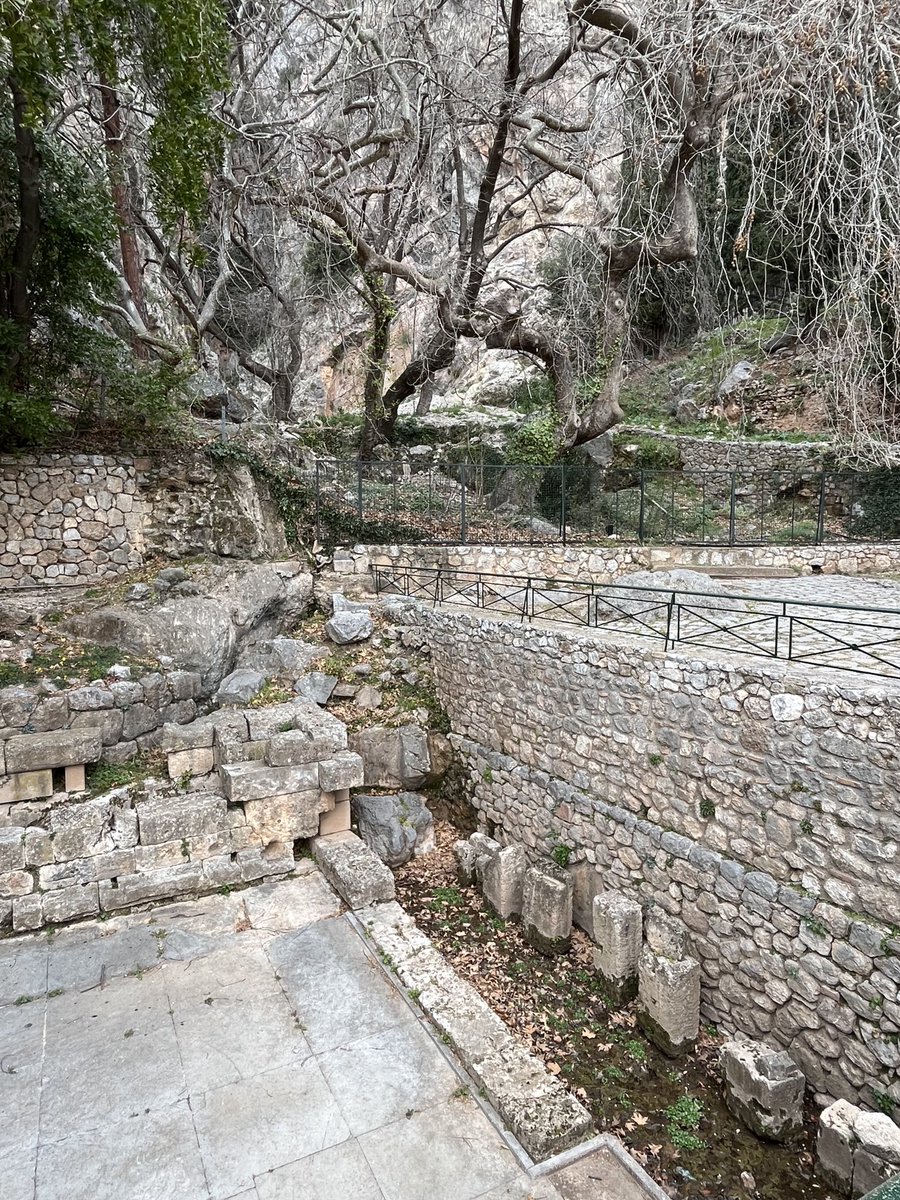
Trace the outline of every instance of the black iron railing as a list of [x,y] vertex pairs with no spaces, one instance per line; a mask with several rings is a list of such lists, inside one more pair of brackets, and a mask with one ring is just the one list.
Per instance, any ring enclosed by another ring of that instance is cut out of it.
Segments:
[[897,475],[808,470],[695,472],[618,469],[601,471],[577,465],[519,466],[464,463],[414,472],[404,463],[367,463],[321,460],[314,471],[317,532],[321,540],[396,541],[441,544],[592,544],[609,539],[644,543],[729,545],[813,545],[831,542],[900,540],[900,488]]
[[581,580],[541,578],[468,571],[452,568],[374,566],[373,571],[377,592],[412,597],[436,605],[478,609],[531,622],[535,620],[596,630],[606,635],[650,637],[663,643],[664,648],[692,647],[802,663],[865,674],[900,678],[900,609],[867,607],[718,592],[682,591],[624,583],[604,584]]

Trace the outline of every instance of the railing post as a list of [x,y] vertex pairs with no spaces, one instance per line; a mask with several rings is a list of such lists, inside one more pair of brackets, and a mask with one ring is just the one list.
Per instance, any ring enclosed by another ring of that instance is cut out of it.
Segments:
[[816,545],[821,545],[824,540],[825,507],[827,475],[824,469],[821,471],[816,534]]
[[638,535],[638,541],[643,544],[644,538],[645,510],[645,475],[642,468],[639,473],[639,487],[640,491],[639,506]]
[[[664,648],[668,651],[671,638],[671,633],[672,619],[676,603],[676,592],[673,590],[667,608],[667,619]],[[672,648],[674,649],[675,642],[672,639]]]
[[736,537],[736,481],[735,472],[730,472],[730,497],[729,520],[729,546],[734,546]]
[[460,498],[460,522],[461,542],[462,546],[467,544],[467,465],[464,461],[460,466],[460,485],[461,489]]
[[566,469],[565,464],[561,464],[560,469],[560,515],[561,537],[563,547],[565,547],[567,542],[566,527]]

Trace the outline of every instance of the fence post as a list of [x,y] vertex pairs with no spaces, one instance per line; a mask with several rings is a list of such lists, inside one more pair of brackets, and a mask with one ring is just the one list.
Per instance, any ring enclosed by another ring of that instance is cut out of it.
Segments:
[[644,540],[645,510],[645,478],[644,471],[642,468],[639,473],[639,486],[640,490],[639,509],[638,532],[638,540],[641,544]]
[[320,500],[320,465],[317,459],[315,469],[315,536],[317,541],[321,541],[321,523]]
[[358,517],[361,523],[363,519],[363,485],[362,462],[358,460],[357,465],[357,499]]
[[824,540],[825,507],[826,493],[826,485],[827,477],[826,472],[822,470],[820,478],[820,485],[818,509],[816,535],[816,545],[821,545]]
[[464,462],[460,464],[460,484],[461,488],[460,499],[460,518],[461,544],[466,546],[467,542],[467,464]]
[[736,479],[735,472],[732,471],[730,475],[730,498],[729,521],[729,546],[735,546],[736,530]]
[[560,469],[560,514],[561,538],[563,547],[565,547],[567,542],[566,525],[566,469],[565,464],[561,464]]

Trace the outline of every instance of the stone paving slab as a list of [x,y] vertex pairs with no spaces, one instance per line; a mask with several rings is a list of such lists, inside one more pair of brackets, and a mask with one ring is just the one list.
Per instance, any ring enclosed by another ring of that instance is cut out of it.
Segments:
[[461,1090],[460,1077],[340,911],[340,902],[311,864],[299,877],[225,896],[215,896],[43,934],[0,941],[0,1198],[6,1200],[393,1200],[474,1200],[492,1188],[526,1177],[524,1168],[483,1110]]
[[[314,865],[301,863],[296,877],[227,895],[216,895],[46,933],[0,941],[0,1196],[4,1200],[527,1200],[567,1200],[549,1178],[535,1178],[470,1090],[453,1062],[375,958]],[[634,1200],[631,1190],[619,1194],[612,1171],[602,1200]]]

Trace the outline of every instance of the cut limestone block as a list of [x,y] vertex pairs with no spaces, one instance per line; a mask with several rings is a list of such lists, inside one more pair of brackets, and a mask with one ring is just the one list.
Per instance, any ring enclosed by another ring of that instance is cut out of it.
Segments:
[[32,772],[98,761],[102,750],[101,737],[91,729],[78,729],[13,736],[6,742],[6,769],[9,773]]
[[0,871],[18,870],[26,866],[26,829],[20,825],[15,827],[0,828]]
[[645,946],[639,961],[638,1016],[639,1024],[648,1037],[666,1054],[673,1057],[686,1053],[693,1047],[699,1032],[700,964],[692,958],[672,959],[654,953]]
[[361,756],[353,752],[345,750],[318,764],[318,784],[322,791],[331,792],[362,786],[363,781],[363,762]]
[[783,1141],[802,1126],[805,1078],[801,1070],[785,1051],[774,1049],[762,1043],[747,1039],[726,1042],[719,1053],[724,1076],[726,1102],[730,1111],[759,1137],[774,1141]]
[[30,771],[12,775],[5,778],[0,778],[0,803],[13,803],[51,796],[53,792],[52,769],[36,771]]
[[42,898],[39,892],[14,899],[12,903],[12,921],[14,933],[38,929],[43,924]]
[[240,762],[221,766],[220,774],[226,796],[235,803],[309,790],[319,786],[318,766],[314,764],[303,764],[275,767],[256,762]]
[[593,899],[593,915],[594,965],[602,980],[604,990],[613,1003],[620,1005],[629,1002],[638,992],[638,968],[642,945],[642,910],[640,904],[630,898],[614,892],[602,892]]
[[136,809],[141,845],[159,845],[167,842],[206,836],[214,836],[227,830],[226,803],[223,797],[213,793],[194,793],[148,799],[137,804]]
[[319,821],[318,835],[322,836],[349,831],[351,827],[351,808],[350,799],[336,802],[331,810],[321,814]]
[[205,775],[212,771],[214,766],[214,755],[212,746],[208,747],[184,750],[169,753],[167,761],[167,768],[170,779],[178,781],[187,775],[194,776]]
[[303,730],[295,729],[277,733],[269,738],[265,756],[268,763],[273,766],[303,765],[329,758],[335,750],[328,739],[314,738]]
[[320,797],[317,789],[276,796],[272,796],[245,802],[245,811],[248,828],[264,843],[279,841],[289,843],[301,838],[315,837],[319,830],[320,808]]
[[349,831],[315,838],[312,843],[312,851],[326,879],[352,910],[362,908],[376,901],[393,900],[395,895],[394,875],[365,845],[360,839]]
[[526,871],[523,884],[522,899],[522,924],[525,939],[543,954],[556,955],[568,952],[571,944],[573,885],[572,876],[567,872],[549,867],[542,868],[532,867]]
[[843,1196],[859,1197],[879,1187],[900,1171],[900,1129],[887,1114],[866,1112],[844,1100],[838,1100],[820,1113],[817,1147],[816,1171],[833,1191]]
[[544,1065],[534,1057],[519,1042],[511,1041],[481,1061],[470,1066],[469,1070],[489,1100],[502,1114],[504,1122],[535,1160],[540,1161],[556,1155],[586,1139],[593,1131],[591,1116],[559,1079],[549,1073]]
[[593,922],[593,901],[595,896],[604,890],[600,873],[595,865],[586,861],[581,861],[569,866],[574,885],[573,898],[573,923],[593,938],[594,933]]
[[690,956],[691,950],[687,927],[680,921],[667,913],[657,905],[651,905],[646,912],[643,923],[644,935],[648,948],[655,954],[672,959],[682,959]]
[[476,863],[478,856],[478,849],[469,839],[455,841],[453,848],[453,852],[457,867],[457,881],[461,887],[471,887],[476,881]]
[[371,726],[351,734],[351,748],[362,756],[364,763],[364,786],[414,788],[421,786],[431,773],[431,760],[427,732],[416,725],[411,724],[397,729],[380,726]]
[[484,865],[482,875],[482,887],[484,898],[501,918],[505,919],[522,911],[523,887],[527,864],[524,848],[520,845],[511,845],[502,848],[490,857]]
[[167,753],[179,751],[205,748],[212,749],[216,727],[209,718],[201,718],[188,724],[182,725],[167,723],[163,725],[161,737],[161,749]]
[[861,1110],[844,1100],[839,1100],[822,1110],[819,1120],[816,1150],[816,1172],[829,1187],[841,1195],[849,1196],[852,1184],[854,1151],[858,1145],[854,1127],[856,1118]]
[[493,856],[499,853],[502,848],[501,843],[481,832],[474,832],[468,840],[475,851],[475,862],[474,869],[476,882],[482,883],[485,868]]
[[854,1166],[852,1184],[853,1195],[863,1195],[880,1186],[900,1171],[900,1130],[891,1117],[883,1113],[862,1112],[856,1118],[854,1130],[859,1143],[854,1154]]
[[80,765],[72,765],[65,767],[64,790],[67,792],[76,792],[85,790],[86,783],[85,774],[85,768],[83,764]]

